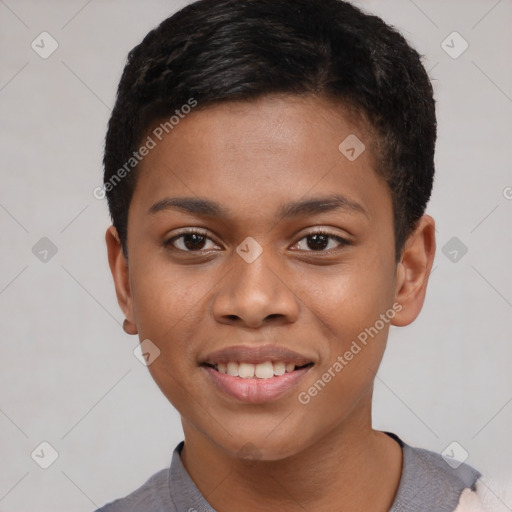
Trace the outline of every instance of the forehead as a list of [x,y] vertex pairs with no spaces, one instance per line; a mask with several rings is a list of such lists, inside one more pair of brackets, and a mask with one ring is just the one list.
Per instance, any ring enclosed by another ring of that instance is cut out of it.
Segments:
[[390,195],[386,184],[375,172],[373,142],[369,132],[344,106],[314,97],[276,96],[261,98],[255,101],[222,103],[196,110],[185,116],[161,139],[139,165],[139,174],[132,206],[146,209],[170,196],[181,196],[214,199],[217,203],[225,205],[224,211],[244,206],[255,214],[274,208],[282,215],[284,202],[311,196],[340,194],[349,201],[363,205],[371,215],[378,202],[389,203]]

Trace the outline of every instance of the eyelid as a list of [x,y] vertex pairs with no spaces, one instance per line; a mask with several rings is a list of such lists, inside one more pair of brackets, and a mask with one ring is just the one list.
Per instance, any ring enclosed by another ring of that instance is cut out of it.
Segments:
[[203,228],[197,227],[186,227],[188,228],[183,228],[178,232],[173,235],[173,237],[176,236],[183,235],[181,234],[195,233],[206,236],[208,236],[208,231]]
[[312,226],[304,229],[308,230],[301,234],[302,239],[303,237],[315,234],[321,234],[328,235],[333,237],[346,238],[348,242],[350,237],[348,233],[345,235],[341,233],[334,231],[334,228],[330,228],[321,226]]

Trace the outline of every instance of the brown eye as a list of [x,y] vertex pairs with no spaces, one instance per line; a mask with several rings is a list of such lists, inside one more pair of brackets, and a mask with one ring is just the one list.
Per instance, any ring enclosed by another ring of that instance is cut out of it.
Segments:
[[299,250],[302,250],[308,252],[326,252],[329,250],[343,247],[351,243],[339,236],[321,231],[319,232],[311,233],[304,237],[296,244]]
[[327,246],[329,242],[329,236],[322,234],[314,234],[307,237],[307,245],[309,249],[316,250],[324,250]]
[[[186,252],[192,252],[208,250],[219,247],[204,233],[195,231],[182,233],[171,238],[165,242],[165,246],[170,246],[178,250]],[[210,243],[209,247],[206,246]]]
[[207,238],[202,235],[193,233],[189,233],[182,236],[183,241],[183,245],[189,250],[199,250],[203,249]]

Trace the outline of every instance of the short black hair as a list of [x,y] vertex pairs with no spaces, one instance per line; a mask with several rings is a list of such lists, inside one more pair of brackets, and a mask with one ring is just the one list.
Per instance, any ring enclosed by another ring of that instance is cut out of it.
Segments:
[[375,134],[375,150],[378,154],[377,171],[387,181],[392,197],[396,254],[398,258],[406,240],[425,211],[433,186],[436,131],[435,105],[431,83],[418,54],[397,31],[377,17],[366,13],[347,2],[339,0],[200,0],[186,6],[148,33],[140,44],[131,50],[119,85],[116,102],[108,125],[104,158],[104,184],[113,223],[119,234],[126,255],[128,210],[136,183],[138,161],[132,157],[153,126],[193,101],[200,108],[223,102],[248,101],[272,94],[316,95],[336,101],[358,111],[368,120]]

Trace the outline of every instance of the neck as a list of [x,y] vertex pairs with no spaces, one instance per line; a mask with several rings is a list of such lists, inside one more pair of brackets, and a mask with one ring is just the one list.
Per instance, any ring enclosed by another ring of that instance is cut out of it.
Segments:
[[349,428],[345,425],[326,435],[313,444],[286,459],[267,461],[261,460],[247,461],[227,453],[201,434],[184,425],[185,435],[185,446],[181,454],[182,461],[192,479],[207,501],[219,512],[233,512],[246,509],[256,512],[293,511],[314,510],[318,512],[338,510],[349,512],[367,510],[387,512],[391,506],[400,481],[402,461],[402,451],[397,442],[382,432],[371,430],[371,417],[367,427],[359,424],[354,428]]

